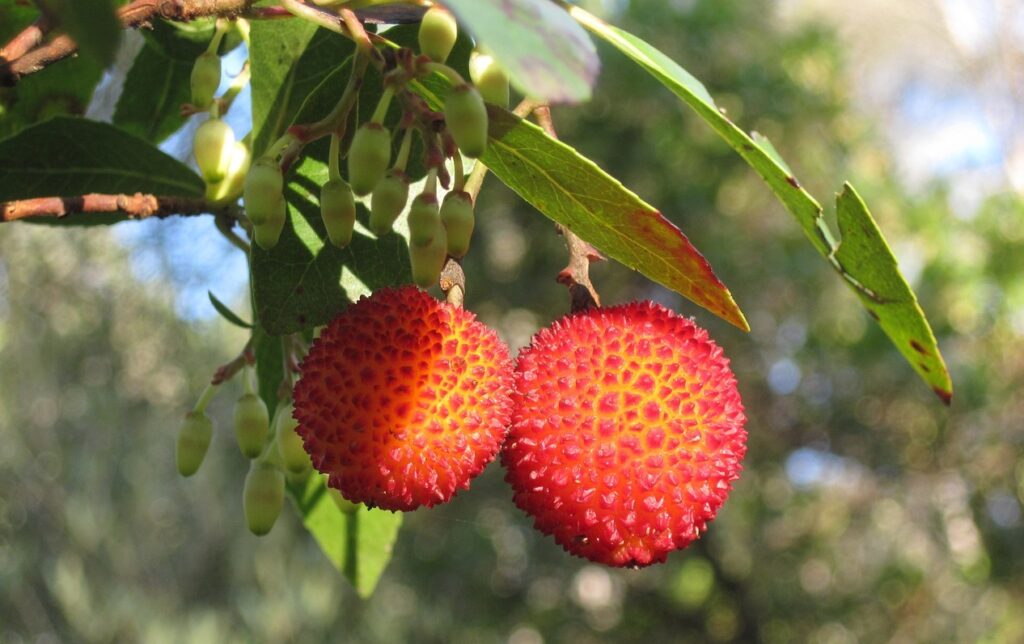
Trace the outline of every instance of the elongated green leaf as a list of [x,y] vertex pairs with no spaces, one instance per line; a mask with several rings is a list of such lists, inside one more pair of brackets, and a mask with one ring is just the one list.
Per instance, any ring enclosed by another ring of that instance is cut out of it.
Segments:
[[528,96],[551,103],[577,103],[589,100],[600,65],[594,45],[584,30],[550,0],[445,0],[444,4],[454,12],[461,23],[468,27],[473,36],[488,49],[506,70],[514,87]]
[[207,292],[211,303],[217,311],[224,319],[233,324],[240,327],[249,329],[253,326],[246,322],[213,294],[211,290]]
[[122,33],[122,26],[116,15],[113,0],[50,0],[48,5],[60,17],[60,25],[75,41],[81,53],[95,60],[103,66],[109,65],[113,60],[120,42]]
[[837,197],[837,219],[842,240],[835,254],[836,261],[849,273],[857,276],[861,286],[854,289],[863,304],[911,365],[941,399],[949,405],[952,395],[952,383],[945,363],[938,349],[936,340],[913,291],[899,272],[895,258],[860,196],[849,183]]
[[180,106],[191,99],[190,84],[191,71],[195,60],[206,48],[205,42],[213,35],[208,31],[199,32],[189,29],[177,27],[162,21],[155,21],[153,31],[144,33],[145,42],[127,75],[124,87],[113,117],[113,122],[123,129],[158,144],[183,125],[186,119],[180,114]]
[[[857,251],[839,248],[824,218],[821,206],[799,183],[773,145],[765,137],[750,137],[719,110],[704,86],[684,69],[651,45],[627,32],[605,23],[582,9],[559,0],[582,25],[614,46],[650,73],[683,100],[756,170],[772,191],[799,223],[810,241],[866,304],[870,301],[878,303],[872,295],[891,292],[893,284],[902,284],[904,288],[895,300],[900,306],[869,306],[869,310],[879,321],[883,329],[916,370],[946,403],[951,395],[951,381],[928,322],[894,261],[886,261],[884,257],[891,257],[883,237],[866,209],[848,186],[844,193],[852,196],[840,199],[846,214],[846,228],[851,231],[872,229],[870,236],[866,233],[849,246]],[[908,350],[908,338],[920,344],[924,351]],[[846,231],[841,220],[840,231],[847,247]],[[924,367],[920,365],[922,354],[929,357]],[[848,204],[860,203],[859,210]]]
[[256,372],[258,384],[258,393],[266,404],[271,418],[273,418],[278,404],[278,395],[283,379],[283,354],[282,339],[277,336],[270,336],[262,327],[256,326],[253,331],[253,349],[256,361]]
[[252,24],[250,56],[252,79],[253,149],[258,155],[279,136],[283,133],[308,95],[354,51],[354,47],[348,39],[301,20],[285,21],[256,21]]
[[[93,193],[148,193],[165,196],[201,197],[205,189],[202,180],[185,166],[147,142],[110,125],[76,118],[59,117],[23,130],[14,136],[0,142],[0,202],[50,196],[65,197]],[[75,224],[110,223],[120,218],[97,215],[46,220],[52,223]]]
[[[566,226],[601,252],[688,298],[743,330],[750,330],[747,322],[728,289],[715,275],[709,263],[680,230],[660,213],[571,147],[548,136],[538,127],[502,109],[489,106],[489,145],[482,160],[498,178],[546,216]],[[437,75],[417,85],[417,89],[431,105],[440,105],[447,83]]]
[[391,558],[393,549],[403,518],[402,514],[368,509],[364,506],[354,513],[348,514],[341,511],[328,493],[322,476],[313,475],[303,484],[290,486],[289,491],[306,527],[312,534],[331,563],[349,579],[360,597],[367,598],[372,594],[383,572]]

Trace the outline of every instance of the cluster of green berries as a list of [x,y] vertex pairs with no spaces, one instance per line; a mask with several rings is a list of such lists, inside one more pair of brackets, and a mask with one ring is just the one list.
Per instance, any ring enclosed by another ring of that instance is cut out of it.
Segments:
[[[248,527],[254,534],[265,535],[272,529],[283,507],[286,481],[302,482],[313,472],[312,464],[297,430],[291,401],[283,401],[278,407],[272,420],[265,403],[253,389],[251,368],[247,366],[242,370],[243,392],[235,404],[233,415],[234,434],[240,453],[251,461],[243,489],[243,508]],[[195,408],[186,415],[179,432],[177,444],[177,467],[181,476],[188,477],[196,473],[205,459],[212,437],[214,425],[205,410],[216,388],[211,385],[200,399]],[[347,510],[358,507],[345,501]]]

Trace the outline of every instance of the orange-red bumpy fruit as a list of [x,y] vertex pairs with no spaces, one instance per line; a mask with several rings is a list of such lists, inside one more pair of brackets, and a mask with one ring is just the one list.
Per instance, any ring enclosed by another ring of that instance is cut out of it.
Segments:
[[692,543],[713,519],[739,475],[746,448],[745,417],[736,382],[721,349],[693,322],[649,301],[575,313],[536,334],[530,346],[520,352],[516,368],[513,425],[501,457],[518,506],[535,519],[535,526],[572,554],[612,566],[642,566],[664,561],[668,553]]
[[380,290],[358,301],[333,320],[315,341],[301,367],[302,375],[294,390],[294,412],[299,432],[317,470],[329,475],[329,485],[339,490],[348,500],[391,510],[405,511],[446,502],[493,460],[507,433],[511,417],[512,365],[508,350],[493,330],[476,320],[472,313],[440,302],[412,286]]

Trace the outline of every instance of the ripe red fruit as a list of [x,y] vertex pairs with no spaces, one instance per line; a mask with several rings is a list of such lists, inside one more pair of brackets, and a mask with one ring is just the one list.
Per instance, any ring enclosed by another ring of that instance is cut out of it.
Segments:
[[412,286],[379,290],[355,303],[331,322],[314,343],[301,367],[302,375],[294,390],[295,419],[315,468],[329,475],[329,485],[339,490],[348,500],[386,509],[406,511],[446,502],[493,460],[507,432],[511,415],[512,365],[507,348],[493,330],[476,320],[472,313],[440,302]]
[[501,457],[518,506],[535,519],[535,526],[573,554],[612,566],[642,566],[664,561],[668,553],[692,543],[715,515],[739,475],[746,448],[745,418],[735,379],[720,348],[693,322],[649,301],[586,311],[569,316],[536,334],[530,346],[520,352],[515,377],[513,425]]

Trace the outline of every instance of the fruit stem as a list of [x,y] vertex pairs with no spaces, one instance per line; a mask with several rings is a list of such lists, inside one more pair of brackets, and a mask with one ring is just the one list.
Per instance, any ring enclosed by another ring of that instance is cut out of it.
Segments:
[[335,132],[331,137],[329,153],[329,180],[341,179],[339,165],[341,137]]
[[251,72],[250,61],[246,60],[241,70],[221,97],[214,102],[215,104],[219,103],[219,114],[225,114],[230,108],[236,98],[249,82],[251,78]]
[[252,367],[247,364],[243,367],[242,376],[243,390],[245,394],[255,394],[252,382]]
[[215,32],[207,48],[207,52],[217,55],[222,40],[227,30],[227,21],[222,18],[218,18],[215,22]]
[[215,225],[218,230],[227,241],[244,252],[247,258],[251,249],[249,244],[236,234],[232,230],[233,221],[227,216],[217,215],[215,218]]
[[464,190],[466,178],[461,153],[456,151],[452,158],[453,158],[453,166],[454,182],[453,189],[456,191],[460,191]]
[[472,171],[465,181],[463,189],[471,198],[474,204],[475,204],[489,168],[479,160],[477,160]]
[[411,150],[412,136],[413,131],[412,128],[407,128],[404,133],[396,161],[394,167],[395,169],[403,171],[406,169]]
[[436,167],[431,167],[428,172],[422,193],[426,195],[436,196],[437,190],[437,175],[438,171]]
[[203,414],[214,396],[219,389],[219,385],[208,383],[194,406],[192,411],[198,413]]
[[394,88],[390,86],[385,86],[379,102],[370,120],[371,123],[377,124],[381,124],[386,116],[387,111],[394,95]]

